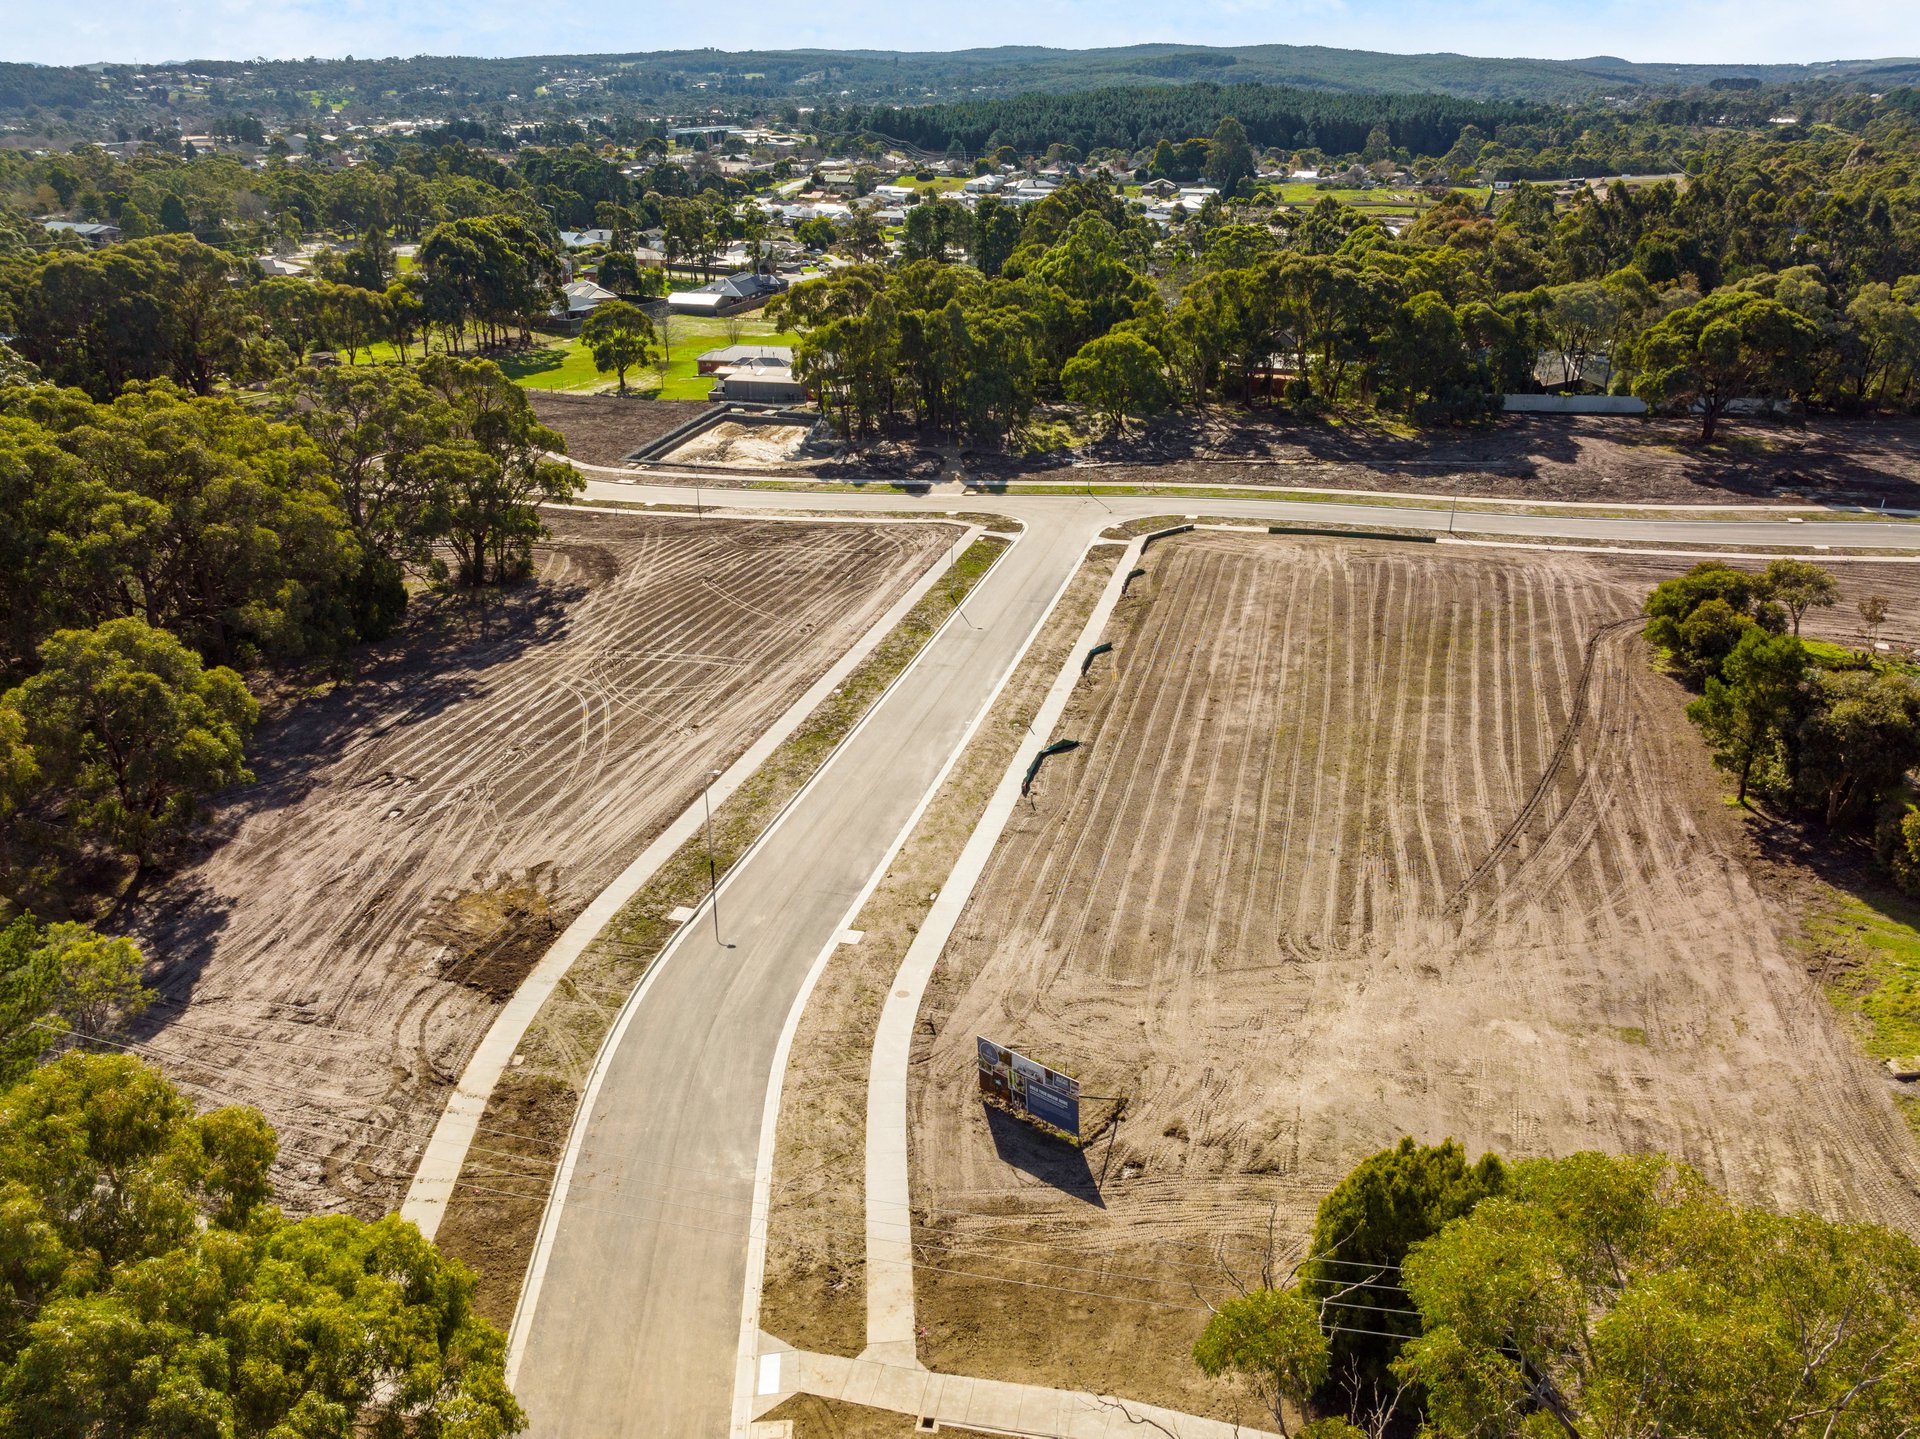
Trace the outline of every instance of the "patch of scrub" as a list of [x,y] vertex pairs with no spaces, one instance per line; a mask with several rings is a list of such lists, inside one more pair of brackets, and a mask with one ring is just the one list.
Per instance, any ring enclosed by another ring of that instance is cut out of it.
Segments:
[[1896,893],[1848,894],[1833,890],[1825,901],[1816,904],[1809,913],[1808,932],[1815,949],[1817,970],[1833,1003],[1850,1022],[1868,1053],[1880,1060],[1911,1060],[1920,1066],[1920,905]]

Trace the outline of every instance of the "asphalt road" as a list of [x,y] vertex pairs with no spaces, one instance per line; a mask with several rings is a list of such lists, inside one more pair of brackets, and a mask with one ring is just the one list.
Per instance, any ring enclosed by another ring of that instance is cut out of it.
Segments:
[[[755,1164],[775,1051],[787,1016],[810,968],[848,920],[850,910],[1101,527],[1126,519],[1192,511],[1283,523],[1447,530],[1448,508],[1231,499],[841,495],[709,490],[732,509],[1003,512],[1026,520],[1028,529],[925,651],[755,851],[730,874],[719,892],[721,944],[707,919],[681,932],[656,967],[603,1065],[562,1206],[549,1211],[531,1282],[515,1324],[515,1386],[537,1436],[724,1436],[733,1406]],[[1461,528],[1523,540],[1556,537],[1622,546],[1635,543],[1920,548],[1920,524],[1872,521],[1684,520],[1461,512]],[[593,481],[585,498],[686,503],[687,490]]]
[[724,881],[719,897],[721,945],[709,920],[687,927],[656,966],[653,981],[606,1066],[546,1256],[537,1296],[524,1300],[516,1388],[538,1436],[701,1436],[726,1434],[732,1401],[755,1163],[774,1050],[794,997],[937,776],[1077,564],[1088,537],[1083,526],[1053,525],[1013,546],[779,824]]

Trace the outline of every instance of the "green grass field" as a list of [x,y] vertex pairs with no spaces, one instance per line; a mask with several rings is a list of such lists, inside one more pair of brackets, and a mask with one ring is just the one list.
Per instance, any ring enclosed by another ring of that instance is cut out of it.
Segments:
[[798,335],[790,331],[778,331],[767,321],[746,317],[712,320],[675,316],[669,321],[672,359],[661,376],[657,399],[706,399],[713,383],[711,377],[697,375],[697,356],[707,350],[735,343],[761,343],[792,346]]
[[[768,321],[748,315],[733,319],[701,319],[675,315],[669,319],[671,363],[659,363],[628,372],[628,389],[663,399],[706,399],[712,387],[712,378],[696,374],[699,354],[728,344],[757,342],[793,346],[797,333],[777,330]],[[588,349],[576,338],[543,337],[533,348],[488,355],[512,381],[526,388],[590,393],[616,386],[615,376],[598,372]],[[394,364],[400,360],[399,352],[384,341],[361,351],[360,364]],[[422,351],[416,345],[408,357],[418,360]]]
[[[748,317],[712,320],[675,316],[669,320],[671,361],[629,373],[628,388],[670,400],[706,399],[714,383],[710,377],[697,375],[698,355],[708,350],[734,343],[762,342],[789,346],[795,342],[795,333],[776,331],[770,323]],[[614,385],[614,376],[597,373],[590,354],[578,339],[555,340],[537,349],[506,356],[499,361],[504,371],[517,383],[529,388],[592,392]]]
[[[1268,188],[1279,200],[1298,205],[1310,205],[1325,197],[1331,197],[1343,204],[1368,209],[1381,209],[1410,213],[1429,208],[1433,201],[1414,191],[1390,188],[1342,188],[1322,189],[1318,182],[1272,184]],[[1480,203],[1484,203],[1488,192],[1485,187],[1457,187]]]
[[[577,339],[556,339],[534,349],[506,354],[495,359],[502,369],[515,383],[527,388],[559,390],[596,390],[615,381],[612,375],[601,375],[595,368],[591,354]],[[629,372],[629,388],[644,386],[648,377],[645,370]]]

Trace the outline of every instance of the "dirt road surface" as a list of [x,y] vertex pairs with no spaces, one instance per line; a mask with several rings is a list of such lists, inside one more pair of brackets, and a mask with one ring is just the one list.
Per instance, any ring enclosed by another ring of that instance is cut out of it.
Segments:
[[[1246,1274],[1275,1214],[1280,1247],[1298,1249],[1318,1199],[1357,1159],[1407,1133],[1518,1157],[1592,1148],[1673,1152],[1737,1197],[1920,1228],[1920,1157],[1877,1072],[1840,1030],[1739,861],[1742,837],[1671,680],[1652,672],[1635,618],[1648,579],[1596,557],[1198,534],[1162,544],[1109,632],[1117,648],[1055,732],[1084,746],[1050,761],[1007,831],[935,975],[916,1051],[912,1141],[921,1256],[953,1272],[921,1272],[922,1358],[935,1369],[1114,1388],[1204,1411],[1220,1399],[1183,1357],[1229,1264]],[[976,1094],[974,1036],[989,1035],[1128,1103],[1117,1127],[1079,1155],[983,1109]]]
[[295,1210],[383,1211],[396,1203],[450,1085],[496,1009],[551,939],[671,816],[696,798],[703,775],[730,762],[945,550],[949,529],[932,525],[788,524],[598,514],[554,517],[554,540],[540,549],[540,581],[506,598],[481,628],[465,622],[432,644],[421,636],[338,692],[303,704],[257,744],[257,781],[224,803],[204,854],[141,902],[129,926],[165,966],[143,1046],[201,1101],[257,1104],[281,1133],[281,1200]]

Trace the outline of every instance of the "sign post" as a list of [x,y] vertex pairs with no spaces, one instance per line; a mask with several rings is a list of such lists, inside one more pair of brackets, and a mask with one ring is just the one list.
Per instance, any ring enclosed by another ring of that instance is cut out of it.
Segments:
[[1080,1082],[983,1037],[977,1037],[979,1082],[983,1101],[1077,1146],[1080,1142]]

